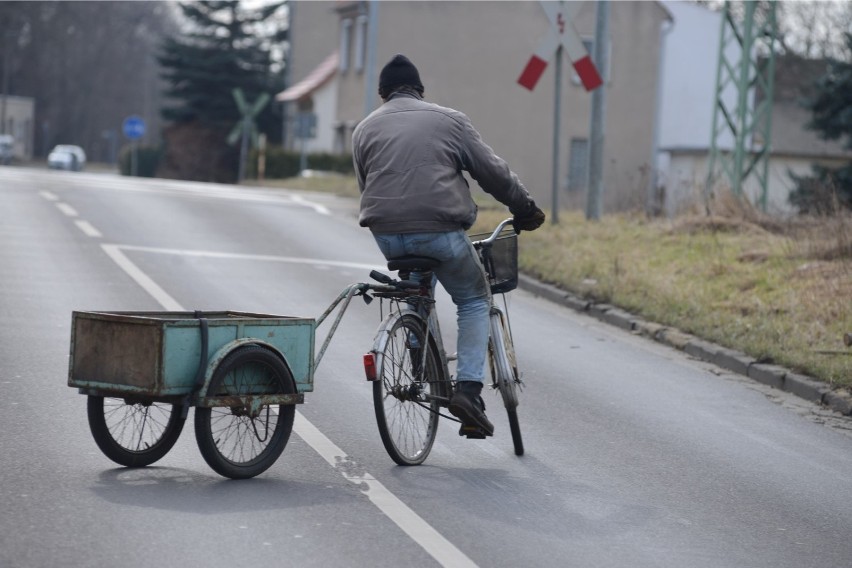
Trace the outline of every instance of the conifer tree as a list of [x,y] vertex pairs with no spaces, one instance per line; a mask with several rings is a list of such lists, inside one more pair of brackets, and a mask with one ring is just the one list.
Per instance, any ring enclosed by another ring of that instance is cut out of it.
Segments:
[[[826,140],[841,140],[846,148],[852,150],[852,62],[847,60],[831,59],[829,64],[827,73],[816,82],[814,95],[804,104],[813,114],[808,126]],[[790,196],[791,203],[804,213],[830,213],[839,207],[852,208],[852,162],[842,167],[833,169],[820,166],[813,166],[813,177],[793,176],[797,186]],[[852,34],[846,32],[845,36],[847,47],[852,51]]]
[[[186,30],[179,36],[166,38],[162,44],[158,59],[162,69],[161,75],[168,85],[166,92],[167,102],[160,112],[163,118],[174,125],[173,132],[180,131],[182,144],[187,140],[187,128],[193,128],[204,141],[203,148],[197,150],[233,163],[235,150],[227,146],[225,137],[241,117],[233,96],[233,90],[239,88],[248,101],[256,101],[263,92],[273,96],[284,88],[280,56],[287,41],[286,1],[267,4],[255,9],[247,9],[237,0],[208,0],[196,2],[179,3],[179,7],[186,20]],[[281,140],[281,109],[270,103],[257,117],[257,128],[273,143]],[[175,170],[183,170],[186,160],[173,154],[180,149],[167,147],[167,160]],[[195,179],[223,179],[221,172],[200,174],[185,172],[174,176]],[[232,165],[220,164],[221,169],[230,170]]]

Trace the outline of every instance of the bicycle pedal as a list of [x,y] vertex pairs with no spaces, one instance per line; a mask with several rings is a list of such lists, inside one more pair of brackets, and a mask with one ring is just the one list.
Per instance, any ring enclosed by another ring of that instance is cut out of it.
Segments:
[[474,426],[466,426],[462,425],[459,431],[459,436],[465,436],[469,439],[485,439],[487,435],[484,430],[478,427]]

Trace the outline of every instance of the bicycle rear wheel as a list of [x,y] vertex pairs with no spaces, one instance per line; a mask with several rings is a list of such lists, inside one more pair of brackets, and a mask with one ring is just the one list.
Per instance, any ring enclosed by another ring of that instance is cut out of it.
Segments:
[[515,454],[519,456],[524,454],[524,447],[516,410],[519,403],[518,396],[519,387],[518,374],[513,345],[502,312],[495,308],[491,314],[491,336],[489,344],[492,366],[492,373],[494,382],[501,394],[507,412],[514,448]]
[[378,360],[377,379],[373,384],[374,404],[378,427],[384,447],[392,459],[399,465],[418,465],[424,462],[432,447],[436,435],[439,418],[439,402],[436,397],[447,396],[447,381],[437,353],[426,339],[424,322],[420,317],[412,314],[404,314],[395,321],[389,330],[381,330],[377,348]]

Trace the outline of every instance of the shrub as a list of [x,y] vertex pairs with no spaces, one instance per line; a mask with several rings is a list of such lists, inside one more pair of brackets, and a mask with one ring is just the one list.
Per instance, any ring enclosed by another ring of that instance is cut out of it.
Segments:
[[818,215],[832,215],[843,209],[852,209],[852,167],[846,167],[835,170],[815,165],[812,168],[813,176],[797,176],[790,173],[795,185],[789,196],[789,201],[801,214]]
[[[301,153],[294,151],[289,151],[276,147],[266,149],[265,178],[270,179],[283,179],[298,176],[301,169]],[[307,168],[313,170],[336,172],[343,174],[352,174],[354,171],[351,154],[313,153],[307,155]],[[252,150],[248,158],[247,169],[247,177],[257,178],[258,150]]]
[[[163,154],[162,146],[138,146],[136,149],[136,173],[138,177],[155,177],[156,172]],[[132,146],[128,145],[123,148],[119,156],[119,167],[121,175],[130,176],[132,173],[132,154],[133,150]]]

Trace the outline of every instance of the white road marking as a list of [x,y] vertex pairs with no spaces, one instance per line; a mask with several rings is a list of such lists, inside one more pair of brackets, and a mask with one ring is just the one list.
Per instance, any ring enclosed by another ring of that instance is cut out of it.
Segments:
[[77,211],[71,206],[65,203],[56,203],[57,208],[65,215],[70,217],[74,217],[78,216]]
[[76,175],[75,180],[83,182],[74,189],[120,191],[155,194],[166,194],[193,197],[231,200],[266,203],[289,204],[310,208],[322,215],[330,215],[330,211],[324,206],[298,195],[290,194],[273,193],[269,190],[261,190],[240,186],[231,186],[219,184],[200,182],[177,182],[173,180],[157,179],[150,179],[140,180],[136,178],[130,179],[114,176],[92,176],[84,179]]
[[[397,497],[368,472],[364,470],[297,410],[293,429],[298,435],[347,480],[359,486],[366,497],[393,522],[442,566],[451,567],[477,567],[473,561]],[[181,251],[174,249],[161,249],[103,244],[102,248],[115,262],[165,309],[171,311],[186,311],[179,303],[127,258],[121,249],[176,254],[184,254],[224,258],[246,258],[261,260],[369,267],[369,265],[259,255],[244,255],[198,251]]]
[[297,434],[346,479],[360,487],[365,496],[439,563],[443,566],[460,567],[476,567],[474,562],[405,504],[370,474],[359,467],[343,450],[338,447],[301,414],[297,412],[295,417],[294,428]]
[[95,238],[99,238],[103,235],[92,225],[88,221],[82,220],[76,220],[75,223],[81,230],[85,234],[90,237]]
[[151,247],[128,245],[110,245],[123,250],[194,257],[247,260],[256,261],[277,262],[323,266],[329,266],[371,270],[384,268],[377,264],[357,263],[341,261],[271,255],[264,255],[194,250]]
[[[199,182],[191,182],[160,179],[151,179],[129,178],[113,175],[79,173],[63,179],[63,184],[74,189],[122,191],[157,194],[166,194],[205,198],[226,199],[252,202],[271,203],[286,205],[290,204],[313,209],[317,214],[330,215],[330,210],[321,204],[294,193],[285,193],[270,189],[256,189],[251,187]],[[0,179],[9,180],[33,180],[40,176],[51,176],[60,175],[53,172],[22,171],[0,171]],[[39,193],[46,199],[54,201],[59,197],[48,191],[43,191]]]
[[101,244],[103,249],[116,263],[121,268],[147,292],[166,310],[171,311],[185,311],[179,303],[127,258],[117,245]]
[[293,202],[302,205],[313,208],[317,213],[324,215],[330,215],[330,211],[325,207],[307,200],[302,197],[298,195],[293,195],[291,198]]

